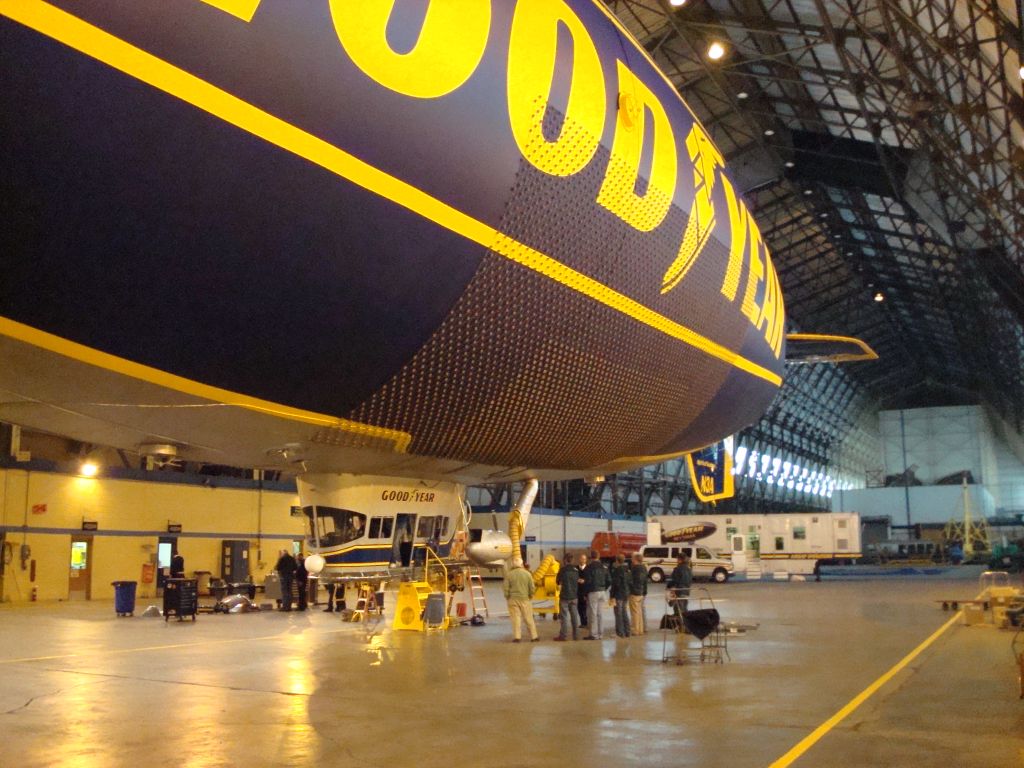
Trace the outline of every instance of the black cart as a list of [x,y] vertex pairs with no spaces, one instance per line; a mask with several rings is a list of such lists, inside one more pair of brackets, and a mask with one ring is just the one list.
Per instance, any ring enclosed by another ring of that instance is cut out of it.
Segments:
[[[675,597],[670,590],[666,590],[666,598],[670,607],[662,621],[663,639],[662,662],[673,661],[677,664],[683,664],[690,660],[704,662],[723,663],[726,658],[730,658],[727,645],[727,632],[721,623],[719,613],[709,592],[705,587],[694,588],[697,596]],[[700,641],[700,648],[690,648],[685,636],[693,636]],[[682,637],[677,637],[670,654],[668,643],[669,632]],[[697,609],[691,609],[696,603]]]
[[195,621],[198,608],[198,591],[196,579],[167,579],[164,586],[163,605],[163,613],[166,622],[172,614],[180,621],[189,616]]

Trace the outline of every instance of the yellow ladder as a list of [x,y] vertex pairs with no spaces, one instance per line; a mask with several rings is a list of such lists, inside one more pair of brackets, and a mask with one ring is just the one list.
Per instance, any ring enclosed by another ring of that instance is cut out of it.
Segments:
[[489,614],[482,577],[478,569],[472,569],[469,573],[469,582],[473,615],[477,615],[481,613],[480,608],[483,608],[482,614],[489,619]]

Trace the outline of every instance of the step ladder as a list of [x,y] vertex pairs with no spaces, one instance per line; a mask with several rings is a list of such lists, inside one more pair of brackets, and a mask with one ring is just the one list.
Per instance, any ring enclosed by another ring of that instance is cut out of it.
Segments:
[[478,569],[471,569],[469,573],[469,583],[473,615],[481,615],[490,619],[482,577]]
[[356,604],[351,616],[351,622],[364,621],[368,619],[370,615],[379,613],[376,598],[376,593],[375,586],[367,582],[359,582],[356,603]]
[[376,635],[383,616],[382,606],[377,600],[378,590],[383,588],[382,584],[371,582],[360,582],[358,586],[356,604],[349,620],[361,623],[367,642]]

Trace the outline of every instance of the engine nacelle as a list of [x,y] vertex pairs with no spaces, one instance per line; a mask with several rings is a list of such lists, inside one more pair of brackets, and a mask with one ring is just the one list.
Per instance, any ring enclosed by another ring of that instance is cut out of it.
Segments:
[[505,532],[487,529],[479,532],[479,538],[474,534],[474,539],[466,546],[466,554],[471,561],[480,566],[498,566],[504,564],[513,554],[513,548],[510,536]]

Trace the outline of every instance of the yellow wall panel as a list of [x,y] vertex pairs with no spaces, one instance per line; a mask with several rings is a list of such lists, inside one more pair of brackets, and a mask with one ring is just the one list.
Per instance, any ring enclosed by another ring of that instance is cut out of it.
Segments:
[[[302,519],[290,516],[290,507],[299,503],[296,494],[277,491],[225,488],[206,486],[100,478],[84,478],[54,473],[17,470],[0,470],[0,520],[12,557],[3,575],[3,600],[28,601],[35,585],[39,600],[63,600],[69,597],[70,546],[73,534],[91,535],[81,531],[83,519],[97,522],[98,530],[93,535],[91,598],[111,599],[114,591],[111,582],[118,580],[139,581],[138,595],[151,598],[154,586],[141,584],[142,564],[155,562],[159,535],[167,535],[168,522],[181,523],[182,533],[178,535],[178,550],[185,559],[187,576],[198,570],[210,571],[216,579],[220,574],[220,548],[222,539],[238,539],[250,541],[250,573],[258,583],[275,562],[278,550],[303,536]],[[31,560],[35,562],[35,581],[30,580],[31,571],[20,567],[19,548],[23,541],[31,547]]]

